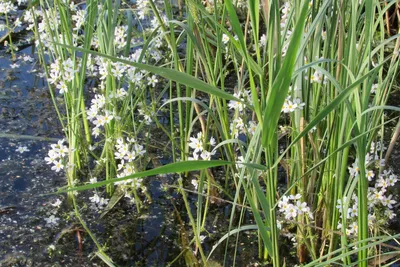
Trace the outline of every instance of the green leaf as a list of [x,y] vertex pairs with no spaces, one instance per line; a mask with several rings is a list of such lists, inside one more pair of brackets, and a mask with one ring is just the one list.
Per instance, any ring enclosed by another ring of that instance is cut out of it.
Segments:
[[297,57],[297,52],[301,42],[306,20],[308,11],[308,2],[304,1],[298,21],[296,22],[296,26],[293,32],[291,39],[283,64],[277,75],[276,79],[274,81],[267,98],[267,104],[263,120],[263,131],[262,144],[265,148],[270,143],[276,130],[276,126],[278,122],[282,107],[287,96]]
[[95,254],[106,264],[110,267],[115,267],[115,266],[110,258],[103,252],[97,251]]
[[104,181],[99,182],[76,187],[56,192],[57,194],[62,193],[73,191],[79,191],[91,189],[99,187],[117,182],[138,178],[153,176],[161,174],[174,173],[180,173],[199,170],[220,166],[229,165],[232,163],[228,161],[213,160],[208,161],[189,161],[173,163],[160,167],[145,171],[140,172],[127,176],[119,178],[111,179]]
[[172,80],[198,90],[224,99],[237,101],[242,103],[243,101],[226,92],[222,91],[222,90],[190,75],[173,69],[165,68],[161,67],[153,66],[146,64],[138,63],[112,56],[86,49],[71,46],[55,42],[56,45],[74,50],[91,54],[107,58],[115,62],[120,62],[137,68],[143,70],[159,75],[167,79]]

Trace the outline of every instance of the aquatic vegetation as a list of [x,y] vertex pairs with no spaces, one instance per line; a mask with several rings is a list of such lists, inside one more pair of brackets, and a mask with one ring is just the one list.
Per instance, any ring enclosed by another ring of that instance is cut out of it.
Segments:
[[[52,145],[45,160],[54,172],[65,174],[68,184],[57,193],[67,193],[78,220],[93,240],[98,250],[97,256],[109,265],[113,264],[105,249],[85,223],[79,206],[88,204],[95,212],[107,214],[120,199],[128,200],[140,215],[151,202],[147,181],[149,176],[173,173],[177,180],[163,187],[176,189],[185,210],[185,217],[177,216],[182,231],[189,231],[181,239],[183,256],[188,266],[200,260],[202,265],[207,266],[219,247],[225,265],[236,265],[239,242],[244,232],[256,231],[259,260],[278,267],[290,259],[280,244],[286,238],[291,239],[292,261],[309,266],[336,264],[368,266],[368,261],[388,252],[380,247],[389,240],[398,240],[399,234],[390,235],[384,227],[394,218],[397,199],[394,187],[399,177],[386,165],[391,152],[384,145],[391,126],[398,118],[399,107],[386,105],[398,76],[399,28],[390,33],[387,17],[391,8],[398,8],[395,0],[384,5],[376,1],[187,1],[174,7],[169,1],[144,0],[131,2],[89,0],[84,3],[39,0],[37,5],[29,5],[20,21],[34,34],[36,49],[65,138]],[[206,234],[218,203],[230,203],[225,233],[213,239]],[[2,1],[0,7],[0,13],[7,14],[16,10],[10,1]],[[48,226],[57,225],[61,219],[52,214],[45,219]],[[58,198],[52,205],[57,210],[63,203]],[[90,190],[85,198],[77,193],[83,190]],[[21,153],[28,151],[26,146],[15,150]],[[206,245],[210,241],[215,243],[211,249]],[[163,164],[157,162],[158,157],[165,159]],[[387,118],[383,110],[392,112]],[[232,243],[234,256],[230,257]]]

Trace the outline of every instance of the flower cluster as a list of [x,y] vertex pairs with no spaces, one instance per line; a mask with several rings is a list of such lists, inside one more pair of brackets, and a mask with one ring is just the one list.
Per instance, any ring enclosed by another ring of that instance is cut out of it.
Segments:
[[[394,174],[392,170],[384,170],[377,176],[373,170],[374,166],[381,167],[384,165],[379,156],[379,152],[387,149],[379,142],[376,143],[372,142],[370,150],[366,156],[365,162],[366,168],[365,172],[368,180],[372,186],[368,187],[368,210],[369,226],[372,227],[379,225],[385,225],[389,220],[393,219],[396,215],[393,211],[393,205],[397,203],[392,194],[389,193],[390,187],[394,187],[398,180],[398,176]],[[348,226],[345,230],[347,235],[356,235],[358,231],[357,216],[358,218],[358,197],[354,193],[349,201],[346,197],[337,200],[338,205],[336,206],[339,211],[341,220],[345,214],[346,221]],[[360,170],[358,158],[349,168],[350,177],[359,177]],[[338,222],[338,229],[343,228],[342,221]],[[379,164],[372,164],[375,162],[379,162]]]
[[235,93],[232,95],[241,101],[230,100],[228,104],[229,109],[232,109],[241,113],[244,109],[249,100],[251,100],[251,94],[250,90],[241,90]]
[[137,8],[139,17],[141,19],[145,19],[146,15],[150,12],[149,1],[147,0],[137,0],[136,3]]
[[327,82],[327,77],[323,75],[320,71],[316,70],[315,70],[313,74],[311,76],[311,81],[312,83],[316,83],[321,84],[321,83],[326,84]]
[[302,110],[305,105],[305,103],[301,102],[301,99],[299,98],[292,99],[289,95],[285,100],[284,104],[282,107],[282,112],[285,113],[290,113],[295,111],[296,110]]
[[[193,149],[193,157],[189,157],[189,160],[198,160],[200,156],[202,160],[210,160],[212,155],[216,154],[216,150],[214,149],[210,152],[205,149],[204,146],[203,137],[202,132],[198,132],[196,137],[190,137],[190,140],[189,147]],[[216,144],[216,141],[212,136],[209,141],[209,143],[213,148]]]
[[234,138],[238,138],[239,135],[248,133],[248,134],[252,135],[257,127],[258,123],[255,121],[250,121],[247,123],[245,123],[243,118],[247,117],[246,116],[246,106],[250,106],[251,100],[251,94],[250,90],[243,90],[236,91],[233,95],[241,101],[230,100],[228,104],[229,109],[234,110],[234,116],[230,123],[230,130],[231,134]]
[[115,159],[119,159],[120,160],[120,164],[118,166],[118,170],[121,170],[124,166],[125,162],[131,163],[133,161],[139,156],[143,156],[146,152],[143,148],[143,146],[138,144],[134,138],[127,138],[126,143],[123,138],[118,138],[115,147],[117,152],[114,153],[115,157]]
[[65,165],[65,159],[69,152],[68,147],[63,144],[65,140],[63,139],[56,144],[51,144],[51,148],[48,153],[48,157],[45,157],[45,161],[49,164],[53,164],[52,168],[50,168],[56,172],[58,172],[63,169],[64,169]]
[[0,14],[8,14],[12,12],[15,12],[17,10],[17,6],[13,5],[13,3],[8,1],[3,1],[5,0],[1,1],[0,2]]
[[57,59],[50,65],[50,69],[48,81],[52,84],[55,84],[57,89],[59,89],[59,93],[62,94],[68,92],[68,82],[70,82],[74,79],[74,75],[79,71],[75,69],[75,65],[74,61],[70,58],[69,58],[61,63],[61,61]]
[[289,19],[290,10],[291,8],[289,0],[288,2],[285,2],[281,12],[282,12],[280,25],[282,33],[283,36],[285,34],[285,39],[284,44],[282,48],[282,56],[285,56],[289,45],[289,42],[292,32],[290,29],[287,29],[286,34],[284,32],[289,22],[288,17]]
[[297,195],[283,196],[281,199],[278,203],[279,211],[284,215],[285,219],[290,220],[294,219],[299,215],[307,214],[310,218],[313,218],[313,214],[311,212],[309,207],[308,207],[306,202],[302,202],[299,200],[303,197],[299,194],[295,194]]
[[[136,172],[134,164],[134,161],[138,158],[142,156],[146,153],[143,146],[137,143],[137,141],[133,138],[126,138],[126,142],[123,138],[118,138],[115,147],[116,151],[114,154],[116,160],[119,160],[118,169],[119,172],[117,176],[119,178],[128,176]],[[132,198],[132,190],[136,190],[140,188],[144,192],[146,191],[146,187],[142,184],[143,180],[144,179],[137,178],[117,182],[114,184],[121,186],[122,190],[124,190],[126,197]]]
[[[366,175],[367,175],[368,181],[372,181],[375,176],[375,174],[372,168],[368,170],[368,166],[374,167],[372,163],[380,161],[379,162],[379,166],[384,166],[384,160],[380,160],[379,151],[383,151],[387,148],[379,142],[376,143],[372,141],[370,150],[366,155],[365,160],[365,164],[367,167],[365,171]],[[358,159],[356,159],[354,163],[353,162],[351,167],[348,167],[349,171],[351,177],[355,177],[359,175],[359,170],[360,172]]]
[[[340,214],[340,218],[343,219],[343,214],[347,215],[346,216],[346,220],[349,222],[353,217],[356,220],[349,224],[348,223],[349,227],[345,229],[347,235],[352,235],[352,234],[356,235],[358,232],[358,225],[356,219],[357,221],[358,213],[358,199],[357,197],[354,193],[348,204],[347,202],[347,196],[342,199],[338,199],[336,208],[338,209]],[[342,229],[343,225],[339,221],[337,229]],[[347,210],[345,210],[345,205],[347,204],[348,206]]]
[[[115,111],[110,111],[106,109],[106,97],[102,94],[96,94],[91,101],[91,105],[87,113],[88,118],[95,126],[92,131],[92,135],[96,137],[100,134],[101,127],[105,127],[105,125],[109,124],[114,119],[119,119],[119,117],[115,115]],[[120,100],[124,99],[127,95],[126,89],[120,88],[114,93],[110,93],[108,99],[111,100],[113,99]]]
[[380,175],[375,184],[374,187],[369,187],[368,192],[368,205],[370,210],[376,209],[378,207],[384,209],[384,213],[389,219],[393,219],[395,215],[392,210],[393,209],[393,205],[397,203],[393,198],[393,195],[388,192],[390,187],[394,187],[398,180],[398,176],[393,173],[391,169],[390,171],[385,171]]
[[72,30],[79,31],[84,24],[85,20],[86,12],[86,10],[77,10],[75,9],[77,8],[73,7],[76,11],[77,12],[73,15],[72,16],[72,22],[73,20],[75,26]]
[[267,43],[267,38],[266,34],[264,34],[260,37],[259,44],[261,47],[266,47]]
[[126,47],[127,39],[126,41],[128,27],[126,26],[118,26],[115,28],[115,32],[114,36],[115,36],[114,42],[117,49],[121,50]]

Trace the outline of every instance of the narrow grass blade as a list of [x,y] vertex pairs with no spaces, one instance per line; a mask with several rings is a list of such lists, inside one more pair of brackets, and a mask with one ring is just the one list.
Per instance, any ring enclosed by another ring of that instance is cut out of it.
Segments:
[[308,2],[304,1],[298,21],[293,33],[283,64],[277,75],[272,87],[268,93],[267,104],[263,119],[263,132],[262,143],[265,148],[270,143],[276,130],[276,126],[279,119],[281,109],[287,96],[287,95],[295,65],[297,56],[297,52],[301,42],[305,24],[308,11]]
[[62,193],[73,191],[78,191],[87,190],[118,182],[136,178],[140,178],[144,177],[157,175],[161,174],[176,173],[180,173],[199,170],[233,164],[228,161],[211,160],[209,161],[191,161],[172,163],[164,166],[141,172],[136,173],[128,176],[108,180],[76,187],[56,192],[57,194]]
[[219,97],[223,99],[232,100],[240,102],[244,102],[242,100],[238,99],[231,94],[225,92],[220,89],[190,75],[173,69],[166,68],[153,66],[145,64],[133,62],[113,56],[108,55],[94,51],[76,47],[71,46],[59,43],[56,43],[57,45],[74,50],[91,54],[107,58],[115,62],[119,62],[159,75],[167,79],[172,80],[190,87],[209,94]]

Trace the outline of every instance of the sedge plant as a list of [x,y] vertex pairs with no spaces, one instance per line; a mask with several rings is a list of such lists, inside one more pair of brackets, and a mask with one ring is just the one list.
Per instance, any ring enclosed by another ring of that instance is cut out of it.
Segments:
[[[386,106],[398,72],[399,33],[388,37],[385,30],[387,11],[397,3],[392,0],[385,5],[373,0],[257,1],[201,1],[188,0],[175,7],[168,1],[139,0],[134,6],[122,1],[89,1],[78,6],[59,0],[52,2],[40,0],[40,9],[32,8],[26,21],[34,24],[38,51],[48,78],[50,91],[65,134],[68,147],[67,157],[60,157],[61,142],[57,148],[57,156],[49,159],[57,171],[65,167],[68,180],[68,191],[76,209],[75,192],[106,186],[105,198],[120,192],[134,203],[140,214],[143,197],[148,197],[143,178],[164,173],[179,173],[178,187],[185,206],[193,236],[192,241],[203,265],[207,266],[215,247],[207,253],[203,247],[201,237],[206,233],[208,216],[217,199],[226,199],[232,206],[227,232],[216,245],[225,244],[224,264],[228,265],[229,244],[234,241],[237,247],[242,231],[256,230],[258,237],[258,257],[274,266],[282,266],[286,257],[280,246],[284,234],[294,241],[298,263],[316,266],[332,263],[367,266],[370,259],[381,255],[380,245],[399,236],[388,236],[381,228],[394,216],[392,209],[396,201],[390,191],[398,178],[382,161],[385,149],[383,137],[385,128],[393,119],[384,117],[384,110],[400,111],[398,107]],[[152,126],[164,134],[167,140],[158,144],[169,148],[171,164],[146,171],[150,149],[162,150],[152,136]],[[193,186],[198,193],[195,208],[190,205],[186,191],[186,186]],[[96,194],[90,199],[100,209],[107,205],[107,200]],[[104,179],[81,179],[85,168]],[[255,224],[247,225],[246,211],[254,218]],[[224,166],[221,177],[216,176],[213,168]],[[100,257],[109,262],[98,243]],[[188,172],[199,171],[190,181]],[[57,99],[57,93],[63,97],[61,106]],[[91,171],[91,161],[96,163]],[[160,114],[167,117],[166,123]]]

